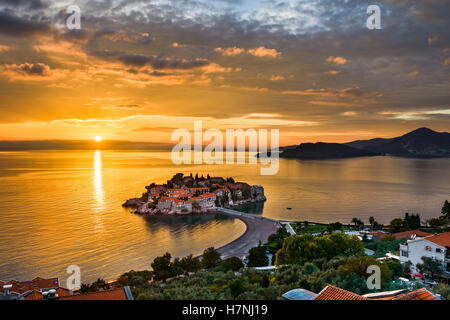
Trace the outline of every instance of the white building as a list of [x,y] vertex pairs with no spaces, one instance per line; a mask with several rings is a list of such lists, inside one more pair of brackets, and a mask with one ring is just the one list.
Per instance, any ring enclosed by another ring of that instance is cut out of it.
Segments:
[[412,264],[411,268],[414,273],[419,271],[415,265],[423,263],[422,257],[427,257],[432,258],[442,263],[445,271],[444,276],[450,276],[450,232],[446,232],[421,238],[417,238],[409,240],[405,243],[400,245],[400,262],[405,263],[410,260]]

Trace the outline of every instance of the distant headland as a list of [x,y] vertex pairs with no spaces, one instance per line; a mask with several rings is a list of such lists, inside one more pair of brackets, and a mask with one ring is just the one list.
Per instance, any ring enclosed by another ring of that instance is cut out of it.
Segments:
[[[322,142],[312,143],[303,143],[299,145],[286,146],[279,148],[280,152],[279,157],[284,158],[309,159],[331,159],[348,158],[372,156],[392,156],[414,158],[435,158],[450,157],[450,133],[444,132],[437,132],[428,128],[422,127],[401,136],[393,138],[377,138],[369,140],[361,140],[345,143],[326,143]],[[257,154],[257,157],[264,157],[264,154]]]
[[228,208],[251,203],[266,201],[263,187],[256,185],[250,185],[244,182],[236,182],[232,177],[224,178],[220,177],[200,176],[191,174],[185,177],[183,173],[177,173],[166,183],[160,185],[153,183],[145,187],[147,191],[143,193],[141,197],[128,199],[122,206],[135,209],[133,213],[147,215],[180,215],[213,211],[219,207]]

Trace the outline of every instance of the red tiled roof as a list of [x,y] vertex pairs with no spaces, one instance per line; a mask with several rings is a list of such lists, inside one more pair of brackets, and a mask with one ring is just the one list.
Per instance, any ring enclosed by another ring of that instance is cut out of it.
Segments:
[[332,285],[327,285],[315,298],[314,300],[368,300],[368,299],[364,297],[346,290],[336,287]]
[[378,238],[382,239],[386,236],[390,234],[382,232],[381,232],[368,232],[370,233],[366,233],[373,236],[374,237],[380,237]]
[[71,294],[71,293],[69,289],[63,288],[62,289],[61,287],[56,289],[56,295],[57,293],[58,297],[63,297],[72,295]]
[[391,301],[392,300],[436,300],[436,299],[429,291],[424,288],[423,288],[407,293],[405,293],[392,297]]
[[[327,285],[316,297],[314,300],[437,300],[429,291],[424,288],[409,292],[404,293],[396,292],[386,292],[389,293],[393,293],[393,295],[384,296],[376,297],[367,297],[359,295],[332,285]],[[378,294],[383,294],[383,292]]]
[[445,247],[450,246],[450,232],[444,232],[446,233],[436,234],[425,238],[425,239],[443,247]]
[[8,282],[4,282],[0,288],[0,292],[3,292],[3,285],[12,284],[11,292],[22,293],[32,290],[38,290],[54,288],[59,288],[59,282],[58,278],[54,278],[46,279],[39,277],[37,277],[30,281],[20,281],[12,280]]
[[60,300],[127,300],[126,293],[125,295],[125,290],[122,288],[118,288],[120,289],[116,289],[94,292],[88,293],[61,297]]
[[402,239],[411,238],[411,236],[415,235],[420,237],[424,237],[429,236],[434,234],[431,233],[423,232],[419,230],[411,230],[407,231],[391,234],[394,235],[396,239]]
[[205,198],[216,197],[216,194],[212,193],[207,193],[200,195],[201,198]]
[[31,293],[27,294],[24,298],[24,300],[42,300],[43,298],[43,296],[41,292],[36,290],[34,290]]

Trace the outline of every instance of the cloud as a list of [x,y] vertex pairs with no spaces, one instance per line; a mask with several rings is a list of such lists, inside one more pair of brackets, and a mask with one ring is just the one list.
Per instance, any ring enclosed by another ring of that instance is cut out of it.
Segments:
[[263,47],[265,46],[261,46],[256,48],[250,49],[245,49],[237,47],[222,48],[220,47],[214,49],[214,51],[220,53],[224,56],[235,56],[243,54],[247,54],[252,55],[256,57],[262,58],[266,57],[271,58],[275,58],[279,57],[283,54],[275,49],[270,49]]
[[332,89],[328,88],[299,90],[282,91],[281,93],[287,95],[295,95],[308,97],[309,96],[329,99],[327,100],[320,100],[310,101],[309,103],[318,105],[327,106],[349,106],[349,104],[337,101],[334,100],[337,98],[346,98],[354,100],[361,100],[365,102],[372,102],[374,98],[382,97],[382,94],[378,92],[365,92],[360,88],[356,86],[339,90],[337,89]]
[[7,64],[3,66],[3,74],[7,75],[11,81],[20,80],[30,80],[34,81],[47,80],[52,80],[64,77],[67,73],[63,70],[57,70],[51,69],[48,65],[41,63],[29,63],[27,62],[19,65],[15,64]]
[[277,77],[277,75],[273,75],[270,77],[270,81],[280,81],[285,80],[285,77],[283,76],[278,75]]
[[337,75],[341,73],[341,71],[337,70],[331,70],[324,73],[332,75]]
[[340,114],[343,116],[350,117],[358,115],[358,112],[351,111],[347,111]]
[[233,68],[229,67],[224,67],[220,65],[215,63],[212,63],[208,65],[201,68],[204,72],[205,73],[228,73],[233,71]]
[[446,58],[444,61],[444,63],[446,66],[450,65],[450,58]]
[[187,47],[188,46],[184,44],[180,44],[177,42],[173,42],[171,46],[177,48]]
[[326,59],[327,62],[336,64],[337,65],[344,65],[348,63],[348,60],[342,57],[338,57],[330,56]]
[[11,14],[8,11],[4,10],[0,12],[0,34],[2,34],[11,37],[17,36],[18,37],[29,37],[34,35],[43,34],[49,34],[52,30],[51,26],[48,23],[37,20],[37,21],[24,18],[16,16]]
[[412,72],[408,73],[408,77],[415,77],[420,73],[417,71]]
[[161,56],[154,56],[122,52],[118,51],[111,51],[106,50],[102,51],[92,51],[88,53],[99,58],[115,61],[119,61],[124,64],[136,67],[142,67],[148,65],[152,66],[155,69],[178,69],[185,70],[197,68],[205,66],[211,63],[205,59],[196,58],[191,60],[181,59],[171,59],[165,58]]
[[283,54],[275,49],[270,49],[263,47],[265,46],[260,46],[260,47],[253,49],[248,50],[248,53],[254,56],[259,57],[263,57],[276,58],[282,55],[280,54]]
[[428,40],[428,44],[432,44],[439,41],[439,37],[438,35],[434,35],[429,37],[428,36],[427,42]]
[[245,52],[245,49],[240,48],[236,47],[226,48],[224,49],[219,47],[214,49],[215,52],[218,52],[225,56],[235,56],[241,54]]
[[409,121],[424,120],[430,119],[431,117],[436,116],[450,116],[450,109],[439,109],[435,110],[417,111],[394,112],[391,111],[381,112],[378,114],[388,116],[392,119],[397,119]]
[[0,45],[0,53],[2,52],[6,52],[10,50],[11,48],[9,46],[5,45]]

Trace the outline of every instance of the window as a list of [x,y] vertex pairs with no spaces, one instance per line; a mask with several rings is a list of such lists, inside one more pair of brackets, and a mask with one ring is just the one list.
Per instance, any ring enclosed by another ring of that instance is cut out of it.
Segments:
[[430,246],[426,246],[425,249],[427,251],[431,251],[431,247]]
[[442,252],[440,248],[436,248],[436,253],[441,253]]
[[405,257],[408,257],[408,251],[402,250],[401,251],[401,255]]

